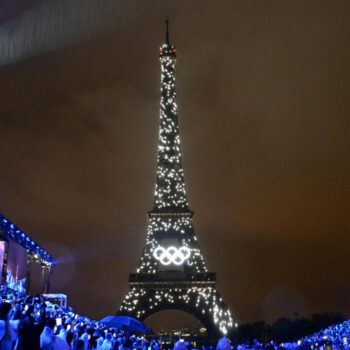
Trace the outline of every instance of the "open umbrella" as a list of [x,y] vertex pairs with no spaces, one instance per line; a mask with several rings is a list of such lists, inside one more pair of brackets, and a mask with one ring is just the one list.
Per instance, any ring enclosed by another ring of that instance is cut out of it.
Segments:
[[143,323],[138,320],[128,316],[105,316],[107,317],[103,318],[100,322],[104,324],[109,327],[121,329],[125,329],[130,331],[142,333],[147,334],[151,333],[149,328]]

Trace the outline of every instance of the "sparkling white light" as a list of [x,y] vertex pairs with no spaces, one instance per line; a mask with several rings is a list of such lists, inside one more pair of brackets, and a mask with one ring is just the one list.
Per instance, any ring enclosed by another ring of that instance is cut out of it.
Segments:
[[187,247],[186,246],[178,248],[173,246],[167,247],[165,248],[161,246],[159,246],[154,250],[153,255],[155,259],[161,262],[161,264],[167,266],[171,264],[177,265],[181,265],[189,258],[191,254],[191,250]]
[[[155,201],[154,206],[158,209],[187,209],[188,205],[186,195],[184,176],[181,159],[180,142],[177,114],[176,94],[175,85],[175,58],[174,49],[170,46],[166,45],[161,48],[161,55],[160,59],[161,63],[161,90],[160,113],[159,143],[158,148],[158,159],[157,178],[155,192]],[[165,55],[167,49],[170,55]]]
[[159,261],[154,258],[154,252],[157,247],[162,244],[162,239],[166,238],[168,234],[177,234],[178,236],[180,247],[187,247],[191,252],[190,257],[184,261],[183,267],[188,267],[199,273],[208,271],[204,261],[203,256],[200,251],[197,240],[194,233],[192,218],[190,215],[184,216],[180,215],[176,216],[172,215],[160,216],[155,216],[149,215],[148,228],[145,247],[137,270],[138,273],[148,273],[155,274],[158,270]]
[[[215,277],[212,281],[206,274],[208,271],[199,247],[193,226],[193,214],[188,208],[183,169],[181,159],[179,129],[178,125],[175,86],[175,62],[176,56],[175,49],[169,42],[161,47],[160,57],[161,67],[161,94],[157,176],[154,197],[154,208],[148,215],[148,224],[146,244],[137,269],[138,276],[121,305],[120,312],[142,319],[159,310],[175,308],[180,308],[193,313],[203,321],[209,321],[222,334],[227,334],[234,326],[234,322],[229,310],[224,303],[215,287]],[[164,271],[165,266],[167,271],[176,267],[176,271],[184,272],[182,283],[161,281],[161,288],[156,273]],[[179,288],[172,288],[176,284]],[[153,281],[148,283],[143,281]]]
[[[212,319],[213,322],[223,335],[227,334],[229,330],[233,328],[234,324],[230,311],[223,302],[215,288],[209,287],[191,287],[189,288],[179,288],[159,290],[147,290],[140,288],[134,288],[129,291],[122,304],[120,310],[128,312],[129,313],[136,312],[136,318],[142,318],[156,311],[162,306],[162,309],[167,308],[172,308],[172,305],[179,304],[188,305],[188,309],[192,308],[197,311],[198,319],[202,318],[201,313]],[[143,307],[141,310],[138,305],[147,294],[148,304],[142,303]]]

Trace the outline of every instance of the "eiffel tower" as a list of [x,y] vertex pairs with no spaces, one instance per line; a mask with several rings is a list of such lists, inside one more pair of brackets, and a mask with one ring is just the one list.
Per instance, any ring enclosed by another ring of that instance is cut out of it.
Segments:
[[129,290],[120,307],[118,314],[131,316],[141,320],[158,311],[169,309],[181,310],[191,314],[201,321],[210,335],[217,336],[229,334],[236,324],[230,312],[216,288],[216,274],[208,271],[193,228],[193,218],[194,212],[189,209],[187,200],[180,148],[180,139],[178,123],[175,84],[175,72],[176,50],[169,40],[168,21],[166,21],[166,42],[160,47],[161,82],[160,120],[156,183],[155,187],[153,208],[148,214],[148,225],[146,243],[136,273],[129,274]]

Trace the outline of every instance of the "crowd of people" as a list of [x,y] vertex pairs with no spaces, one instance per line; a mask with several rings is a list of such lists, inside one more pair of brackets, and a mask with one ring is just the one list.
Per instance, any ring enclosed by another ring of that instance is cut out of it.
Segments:
[[[158,350],[162,348],[161,340],[155,336],[136,335],[127,329],[120,329],[108,327],[101,322],[93,321],[88,318],[77,314],[69,307],[61,307],[47,300],[41,295],[33,297],[17,293],[4,288],[0,293],[0,350],[127,350],[131,349],[140,350]],[[274,342],[263,344],[256,341],[250,346],[243,344],[235,346],[231,346],[229,339],[225,338],[220,339],[216,346],[216,350],[228,350],[232,349],[239,350],[255,349],[260,350],[277,350],[281,349],[294,350],[320,349],[325,350],[330,349],[349,350],[350,321],[346,321],[299,340],[298,342],[278,344]],[[193,349],[190,343],[179,340],[174,344],[174,350],[188,350]],[[202,350],[214,349],[214,346],[202,347]]]
[[2,290],[0,295],[1,299],[0,308],[0,350],[99,350],[154,349],[156,350],[160,348],[158,340],[152,337],[146,338],[142,336],[137,336],[129,331],[124,329],[117,329],[108,327],[101,323],[74,313],[70,307],[62,308],[57,305],[50,302],[40,295],[35,297],[23,295],[7,290]]
[[324,347],[330,346],[335,349],[350,349],[350,343],[349,345],[350,337],[350,321],[345,321],[343,323],[329,327],[308,337],[306,337],[298,341],[297,345],[301,346],[307,346],[310,348],[311,346],[318,347],[322,346]]
[[346,321],[340,324],[332,326],[292,343],[283,343],[279,344],[274,341],[267,343],[261,343],[256,341],[250,346],[243,344],[237,346],[237,350],[245,350],[249,349],[260,350],[275,350],[279,349],[294,350],[312,350],[316,349],[325,350],[331,349],[344,350],[350,350],[350,321]]

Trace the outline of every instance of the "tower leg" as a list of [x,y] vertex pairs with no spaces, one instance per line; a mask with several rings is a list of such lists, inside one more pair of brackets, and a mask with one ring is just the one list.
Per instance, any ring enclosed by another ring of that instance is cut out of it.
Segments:
[[193,315],[200,321],[207,330],[208,334],[213,337],[218,337],[224,335],[228,335],[232,332],[235,325],[229,309],[227,307],[216,288],[212,286],[198,287],[199,286],[182,287],[174,285],[173,287],[169,288],[146,287],[146,288],[132,286],[125,298],[118,312],[119,315],[127,315],[138,319],[142,321],[153,313],[164,310],[173,309],[181,310]]

